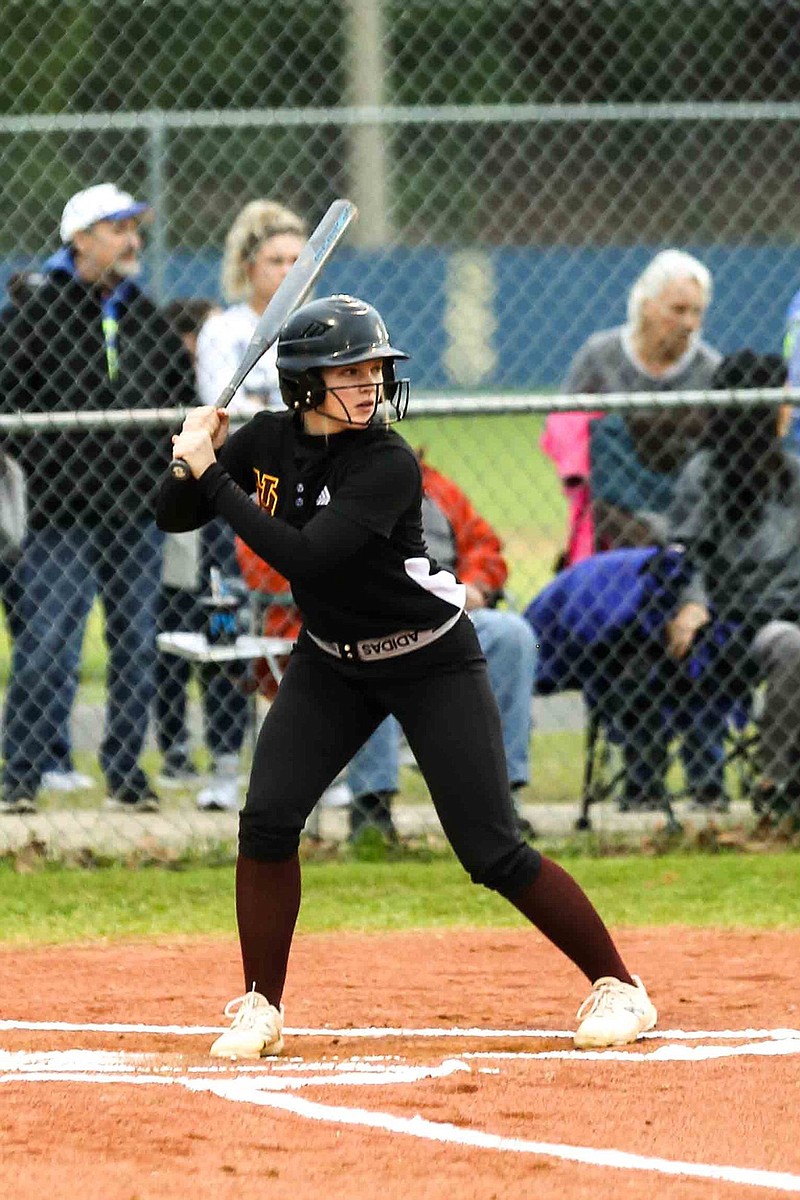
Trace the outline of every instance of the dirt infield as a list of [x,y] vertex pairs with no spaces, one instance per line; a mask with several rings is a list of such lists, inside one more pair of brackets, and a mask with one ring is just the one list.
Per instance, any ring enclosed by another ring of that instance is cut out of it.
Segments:
[[800,934],[671,930],[620,932],[625,958],[643,975],[660,1011],[659,1030],[632,1048],[599,1056],[575,1053],[568,1035],[585,988],[579,974],[535,934],[522,930],[298,937],[286,997],[287,1049],[282,1059],[221,1067],[206,1055],[223,1004],[239,987],[238,951],[232,942],[186,941],[0,951],[0,1196],[25,1200],[56,1194],[60,1200],[224,1200],[256,1196],[279,1200],[504,1200],[515,1195],[547,1200],[594,1200],[611,1195],[636,1200],[697,1200],[800,1193],[800,995],[797,988]]

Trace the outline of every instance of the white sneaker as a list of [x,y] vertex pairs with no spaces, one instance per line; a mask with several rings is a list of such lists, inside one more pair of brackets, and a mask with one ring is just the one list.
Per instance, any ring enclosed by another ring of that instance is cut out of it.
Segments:
[[324,807],[334,808],[349,807],[353,799],[353,794],[348,784],[344,781],[332,783],[324,792],[321,797],[320,802]]
[[70,771],[52,770],[44,773],[41,780],[41,785],[43,789],[64,793],[69,793],[95,787],[95,780],[75,770]]
[[198,809],[209,811],[237,811],[239,807],[239,785],[237,777],[219,776],[214,776],[206,787],[197,794],[196,803]]
[[574,1044],[578,1049],[604,1048],[632,1043],[643,1033],[653,1028],[657,1020],[657,1012],[638,976],[633,975],[635,985],[626,984],[612,977],[602,977],[595,982],[589,995],[578,1010],[576,1018],[579,1024],[574,1037]]
[[224,1009],[225,1016],[233,1018],[231,1028],[219,1036],[211,1046],[210,1055],[214,1057],[231,1058],[256,1058],[280,1054],[284,1044],[282,1035],[283,1023],[283,1007],[277,1009],[269,1003],[265,997],[254,990],[229,1002]]
[[212,758],[211,767],[211,772],[213,776],[236,777],[243,781],[247,781],[247,774],[240,773],[240,757],[238,753],[225,753]]

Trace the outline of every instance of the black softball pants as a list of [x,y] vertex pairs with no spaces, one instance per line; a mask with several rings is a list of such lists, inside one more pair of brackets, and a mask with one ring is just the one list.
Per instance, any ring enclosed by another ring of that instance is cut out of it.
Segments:
[[513,900],[536,878],[541,856],[519,836],[509,789],[499,715],[472,622],[465,617],[436,643],[386,662],[352,663],[330,656],[302,634],[258,737],[246,803],[240,815],[239,848],[244,857],[265,861],[283,861],[296,853],[302,828],[319,797],[388,714],[397,716],[426,782],[445,834],[471,879]]

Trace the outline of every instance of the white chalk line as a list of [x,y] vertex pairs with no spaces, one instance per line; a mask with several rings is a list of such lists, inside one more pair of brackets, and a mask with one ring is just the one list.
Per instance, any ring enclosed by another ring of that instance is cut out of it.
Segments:
[[[284,1035],[294,1037],[326,1037],[378,1039],[387,1038],[455,1038],[494,1039],[507,1038],[534,1039],[572,1039],[575,1032],[566,1030],[510,1028],[498,1029],[474,1027],[319,1027],[285,1027]],[[0,1030],[10,1030],[152,1034],[176,1036],[213,1036],[224,1031],[229,1026],[196,1026],[108,1023],[88,1023],[0,1020]],[[640,1036],[644,1040],[711,1040],[800,1039],[800,1030],[788,1028],[761,1029],[747,1028],[740,1030],[718,1030],[692,1031],[671,1029],[651,1031]]]
[[296,1096],[270,1095],[252,1089],[252,1078],[227,1082],[214,1081],[208,1089],[220,1097],[239,1102],[247,1102],[280,1109],[311,1120],[366,1127],[437,1142],[490,1150],[531,1154],[589,1165],[652,1172],[660,1174],[722,1181],[800,1194],[800,1175],[724,1165],[694,1163],[632,1154],[622,1151],[531,1141],[462,1128],[448,1123],[430,1121],[418,1115],[412,1118],[399,1117],[389,1114],[315,1103]]
[[[271,1087],[266,1086],[268,1077],[256,1078],[249,1076],[226,1080],[181,1076],[62,1072],[33,1071],[27,1075],[19,1072],[0,1076],[0,1082],[18,1082],[24,1078],[31,1081],[58,1082],[180,1085],[195,1093],[207,1092],[232,1102],[260,1105],[284,1111],[305,1119],[348,1126],[366,1127],[398,1135],[477,1149],[533,1155],[595,1167],[642,1171],[662,1175],[711,1180],[800,1194],[800,1174],[718,1164],[706,1164],[639,1155],[623,1151],[526,1140],[460,1127],[450,1123],[430,1121],[420,1116],[405,1118],[391,1114],[308,1101],[296,1095],[279,1094]],[[446,1060],[437,1068],[428,1068],[428,1078],[470,1069],[459,1060]]]
[[705,1046],[695,1047],[676,1044],[666,1044],[650,1051],[622,1050],[609,1049],[592,1051],[562,1050],[531,1052],[501,1052],[481,1051],[463,1052],[461,1057],[467,1060],[522,1061],[545,1060],[596,1061],[633,1063],[652,1062],[699,1062],[735,1057],[800,1055],[800,1039],[786,1039],[773,1041],[753,1042],[732,1046]]
[[[634,1049],[519,1051],[462,1051],[460,1060],[480,1062],[587,1061],[612,1062],[634,1065],[671,1062],[708,1062],[722,1059],[752,1057],[780,1057],[800,1055],[800,1039],[783,1039],[718,1046],[694,1046],[668,1042],[653,1049],[639,1050]],[[291,1059],[272,1058],[257,1064],[235,1063],[237,1073],[262,1075],[267,1065],[274,1074],[304,1073],[297,1086],[305,1086],[309,1077],[318,1083],[322,1076],[349,1071],[356,1082],[373,1082],[368,1076],[380,1075],[382,1080],[394,1075],[395,1082],[405,1082],[404,1071],[413,1070],[400,1055],[349,1058],[310,1062],[301,1058]],[[152,1072],[154,1055],[72,1049],[64,1051],[7,1051],[0,1049],[0,1070],[30,1072],[38,1069],[66,1071],[72,1069],[101,1071],[109,1070],[134,1072],[146,1064]],[[210,1069],[206,1065],[188,1068],[190,1072],[208,1074]],[[186,1069],[163,1064],[157,1068],[161,1073]],[[220,1066],[214,1069],[228,1073],[232,1068]]]
[[[12,1052],[0,1050],[0,1084],[21,1080],[41,1082],[65,1081],[72,1082],[104,1080],[108,1082],[183,1082],[186,1087],[193,1081],[184,1069],[164,1064],[153,1070],[152,1055],[70,1049],[66,1051],[36,1052]],[[251,1077],[252,1086],[258,1089],[277,1092],[317,1086],[385,1086],[418,1082],[425,1079],[447,1077],[456,1072],[471,1073],[468,1064],[456,1059],[449,1059],[436,1066],[411,1065],[406,1063],[350,1061],[331,1064],[313,1064],[312,1071],[302,1076],[286,1074],[279,1059],[262,1063],[260,1075]],[[238,1064],[199,1068],[203,1075],[238,1073]],[[271,1068],[270,1074],[263,1073],[266,1066]]]

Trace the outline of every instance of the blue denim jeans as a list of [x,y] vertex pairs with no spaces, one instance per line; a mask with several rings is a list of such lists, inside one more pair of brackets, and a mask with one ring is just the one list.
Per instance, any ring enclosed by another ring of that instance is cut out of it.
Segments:
[[[509,781],[512,785],[527,783],[530,777],[530,744],[532,728],[531,707],[535,684],[538,657],[535,636],[530,625],[518,614],[501,609],[475,609],[469,613],[486,659],[490,683],[499,708]],[[388,717],[351,761],[348,770],[348,783],[355,797],[383,791],[396,792],[398,785],[399,764],[398,759],[399,727],[393,717]]]
[[[669,763],[669,737],[665,736],[663,715],[656,705],[650,712],[640,704],[637,714],[637,719],[625,733],[623,743],[627,797],[633,800],[662,798],[666,791],[666,779]],[[679,735],[679,751],[687,789],[693,795],[707,793],[724,794],[725,743],[727,723],[726,716],[710,708],[693,713]]]
[[11,675],[7,694],[3,738],[5,795],[36,795],[43,771],[53,764],[54,749],[69,743],[69,718],[77,687],[81,652],[87,617],[98,593],[104,609],[106,643],[108,648],[106,714],[99,758],[110,789],[117,788],[135,772],[147,732],[149,709],[154,690],[156,603],[160,582],[163,536],[151,521],[94,527],[77,523],[69,528],[52,527],[29,531],[17,573],[21,590],[18,632],[14,642]]
[[672,696],[673,709],[667,708],[660,684],[652,683],[649,688],[633,685],[620,705],[619,697],[615,702],[616,732],[621,743],[625,764],[625,792],[627,800],[658,800],[666,794],[672,736],[678,736],[679,755],[687,789],[694,797],[703,792],[720,794],[724,793],[724,763],[728,722],[727,713],[710,703],[705,707],[698,707],[689,696],[683,703]]
[[[43,763],[43,771],[54,770],[69,772],[74,769],[72,754],[70,723],[72,704],[77,686],[77,674],[73,686],[64,689],[57,699],[61,710],[61,715],[57,722],[61,731],[56,734]],[[15,643],[20,631],[22,590],[20,579],[23,564],[19,562],[10,563],[0,558],[0,594],[5,614],[7,628],[11,644]]]

